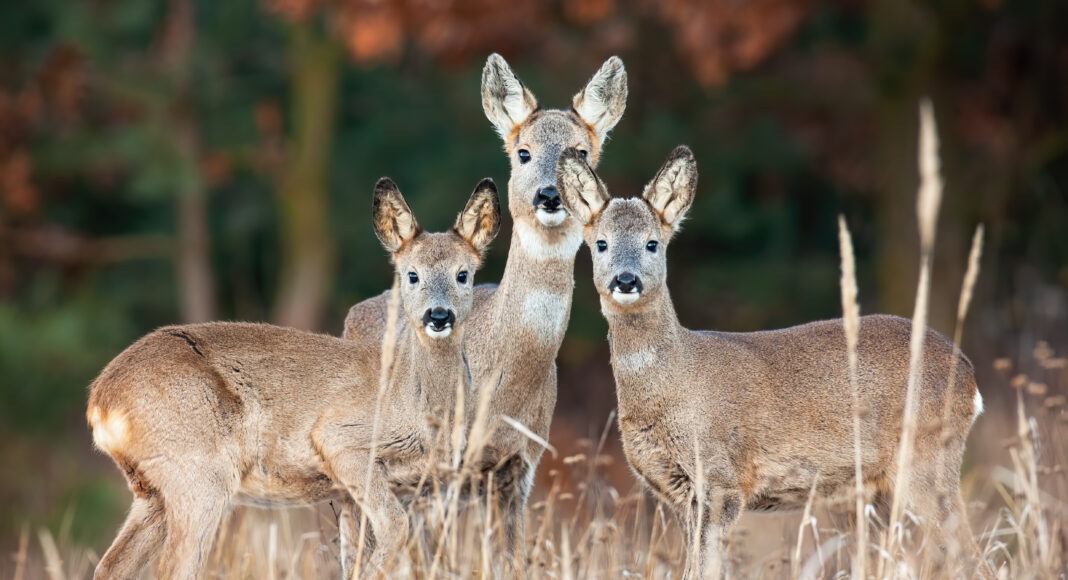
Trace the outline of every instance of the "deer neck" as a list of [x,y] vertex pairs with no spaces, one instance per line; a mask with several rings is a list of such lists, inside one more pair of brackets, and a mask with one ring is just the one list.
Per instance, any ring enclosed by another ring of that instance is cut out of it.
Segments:
[[495,312],[487,318],[493,320],[495,327],[489,334],[498,346],[508,346],[507,351],[523,357],[524,364],[547,365],[554,360],[562,342],[569,317],[574,285],[574,266],[576,254],[581,244],[581,228],[569,218],[568,222],[551,231],[518,220],[513,230],[507,263],[493,300],[489,306]]
[[634,307],[621,307],[610,298],[601,296],[602,311],[609,325],[609,344],[621,418],[632,409],[648,409],[649,405],[660,406],[663,401],[661,384],[669,376],[680,354],[681,340],[688,331],[681,326],[668,292],[665,288],[645,304]]
[[462,389],[466,392],[470,386],[470,375],[463,347],[462,329],[457,328],[449,339],[441,340],[412,336],[410,341],[411,347],[407,357],[407,369],[416,396],[427,411],[445,424],[454,416],[457,397],[457,388]]

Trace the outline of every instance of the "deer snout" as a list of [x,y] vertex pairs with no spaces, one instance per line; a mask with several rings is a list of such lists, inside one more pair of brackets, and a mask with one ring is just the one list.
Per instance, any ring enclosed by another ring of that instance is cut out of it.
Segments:
[[429,335],[435,338],[443,338],[449,335],[455,322],[455,314],[452,310],[441,307],[435,307],[427,310],[424,314],[423,319],[424,326]]
[[644,287],[639,277],[629,272],[623,272],[615,276],[609,285],[609,289],[614,299],[621,304],[630,304],[637,300]]
[[533,202],[536,208],[544,210],[551,213],[556,211],[561,208],[561,200],[557,188],[552,185],[540,188],[536,191]]

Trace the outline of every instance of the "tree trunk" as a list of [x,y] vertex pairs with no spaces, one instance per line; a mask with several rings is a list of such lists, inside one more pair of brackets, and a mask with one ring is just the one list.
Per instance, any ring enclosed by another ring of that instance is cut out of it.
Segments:
[[200,157],[199,138],[190,90],[190,79],[192,72],[192,51],[195,41],[195,26],[194,9],[191,0],[172,0],[160,43],[162,63],[174,85],[175,103],[167,113],[166,122],[174,135],[177,152],[185,171],[180,174],[181,186],[177,195],[177,227],[178,247],[176,267],[178,280],[181,319],[185,322],[199,322],[211,320],[215,317],[214,283],[210,257],[210,237],[207,212],[207,193],[199,168]]
[[341,55],[338,45],[313,22],[304,21],[292,25],[289,38],[290,60],[292,137],[287,144],[285,164],[278,193],[281,227],[282,260],[279,290],[271,317],[277,324],[306,329],[319,329],[333,275],[333,248],[330,240],[327,215],[328,199],[326,185],[333,144]]

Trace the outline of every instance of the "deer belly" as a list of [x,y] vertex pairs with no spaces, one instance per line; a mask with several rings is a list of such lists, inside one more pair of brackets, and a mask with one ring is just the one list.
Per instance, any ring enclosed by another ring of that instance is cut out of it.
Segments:
[[237,503],[257,505],[292,504],[304,504],[320,502],[337,497],[343,489],[315,465],[279,465],[261,461],[250,469],[243,478],[237,499]]

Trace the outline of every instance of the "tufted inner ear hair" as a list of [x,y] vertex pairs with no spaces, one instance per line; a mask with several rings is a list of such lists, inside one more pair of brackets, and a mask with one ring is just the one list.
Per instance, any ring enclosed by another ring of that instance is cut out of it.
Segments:
[[692,152],[687,146],[681,145],[672,152],[651,182],[647,185],[643,193],[643,197],[666,225],[673,231],[678,229],[695,196],[698,175],[696,161]]
[[396,184],[393,180],[387,177],[382,177],[376,184],[374,192],[372,211],[372,220],[376,235],[389,252],[396,253],[419,234],[421,230],[412,212]]
[[534,96],[523,84],[511,69],[506,61],[497,53],[490,55],[483,70],[481,87],[483,106],[485,114],[502,138],[507,138],[514,128],[528,118],[537,108],[537,101]]
[[563,204],[573,218],[583,225],[588,225],[603,209],[610,199],[607,189],[587,162],[575,148],[569,148],[562,153],[557,166],[557,188]]
[[499,233],[501,222],[501,214],[498,190],[492,179],[485,178],[475,188],[465,208],[458,216],[453,229],[478,252],[481,256]]
[[598,141],[603,143],[609,132],[618,122],[624,113],[628,92],[626,71],[620,58],[613,56],[607,60],[581,91],[574,96],[572,106],[581,118],[592,127]]

